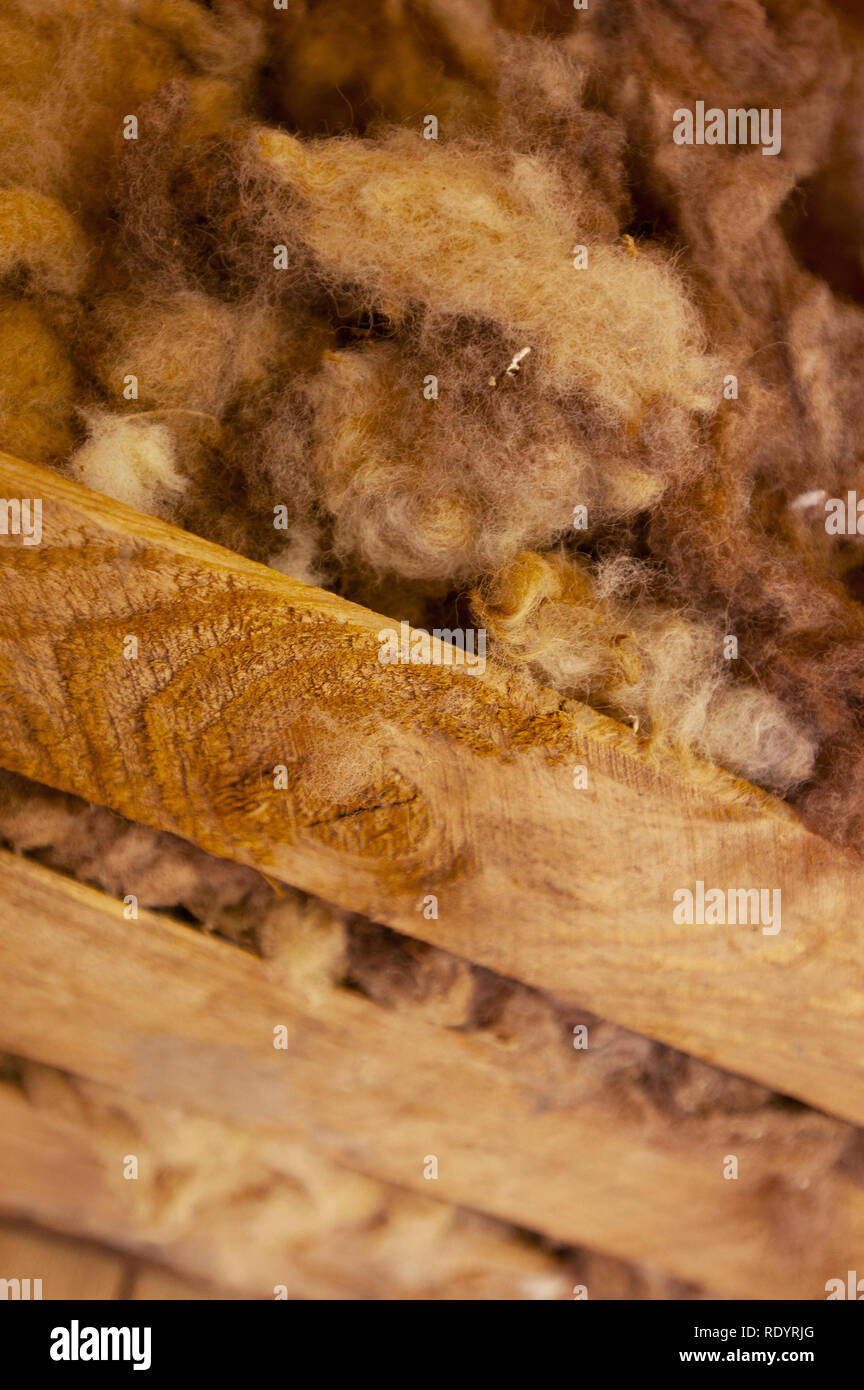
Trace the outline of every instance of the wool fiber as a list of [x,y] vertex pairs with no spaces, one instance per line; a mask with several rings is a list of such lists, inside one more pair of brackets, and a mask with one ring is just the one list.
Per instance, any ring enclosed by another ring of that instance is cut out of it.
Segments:
[[[580,11],[544,0],[409,0],[359,7],[346,0],[210,0],[70,0],[47,15],[39,0],[8,0],[0,27],[0,447],[303,579],[429,628],[460,615],[488,628],[490,657],[614,717],[644,742],[715,762],[792,800],[819,832],[864,849],[864,542],[854,526],[838,535],[826,527],[825,502],[863,486],[864,261],[862,255],[864,27],[852,4],[819,0],[751,0],[707,10],[695,0],[630,0]],[[697,104],[781,112],[783,141],[767,155],[758,143],[681,145],[672,138],[676,112]]]

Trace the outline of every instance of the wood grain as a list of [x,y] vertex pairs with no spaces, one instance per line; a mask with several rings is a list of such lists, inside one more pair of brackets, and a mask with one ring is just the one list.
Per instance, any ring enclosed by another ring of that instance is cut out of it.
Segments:
[[[264,1139],[260,1146],[263,1162],[253,1167],[236,1160],[244,1139],[234,1128],[154,1107],[107,1089],[87,1087],[86,1102],[68,1113],[40,1105],[0,1084],[0,1210],[21,1212],[47,1226],[89,1238],[54,1242],[37,1232],[0,1224],[0,1270],[29,1272],[44,1279],[43,1296],[152,1299],[274,1298],[278,1285],[293,1299],[560,1299],[570,1295],[572,1284],[562,1263],[517,1235],[512,1229],[337,1168],[308,1147],[300,1164],[296,1144]],[[120,1180],[119,1148],[133,1148],[142,1163],[138,1181]],[[143,1262],[134,1269],[118,1250]]]
[[[327,1299],[562,1299],[571,1295],[572,1281],[563,1262],[528,1242],[512,1228],[337,1168],[321,1153],[306,1147],[299,1163],[297,1144],[263,1139],[256,1166],[236,1161],[244,1139],[234,1128],[157,1108],[106,1089],[89,1087],[80,1113],[62,1115],[0,1087],[0,1165],[4,1194],[0,1206],[25,1208],[31,1217],[59,1229],[82,1233],[148,1261],[123,1282],[134,1299],[209,1299],[223,1297],[276,1297]],[[141,1160],[139,1180],[121,1182],[117,1160],[121,1133]],[[52,1296],[63,1297],[59,1278],[52,1283]],[[33,1153],[49,1154],[49,1163],[33,1162]]]
[[[809,1140],[796,1119],[766,1141],[761,1112],[671,1120],[664,1111],[598,1088],[579,1053],[562,1037],[569,1075],[544,1085],[529,1057],[484,1035],[434,1026],[338,987],[310,999],[269,978],[266,964],[230,945],[149,913],[127,922],[115,900],[8,854],[0,862],[0,1048],[111,1089],[117,1116],[132,1101],[195,1115],[243,1132],[256,1163],[269,1156],[277,1173],[291,1145],[309,1147],[327,1161],[416,1193],[633,1261],[738,1297],[821,1298],[827,1278],[854,1266],[864,1240],[864,1191],[838,1166],[810,1168]],[[56,1223],[99,1221],[87,1234],[134,1227],[133,1217],[120,1211],[136,1184],[118,1182],[128,1139],[123,1128],[88,1142],[81,1135],[101,1133],[92,1115],[70,1117],[55,1096],[44,1110],[7,1098],[6,1122],[0,1122],[0,1192],[7,1211]],[[219,1132],[167,1168],[207,1187]],[[840,1122],[811,1117],[806,1124],[829,1125],[838,1154],[855,1132]],[[740,1178],[724,1182],[721,1169],[728,1153],[739,1156]],[[273,1048],[274,1026],[287,1027],[288,1050]],[[428,1155],[438,1159],[438,1179],[423,1178]],[[94,1216],[85,1193],[101,1193]],[[209,1223],[203,1216],[191,1225],[205,1234]]]
[[[784,805],[719,772],[658,761],[623,727],[545,691],[526,692],[490,666],[481,677],[444,667],[380,665],[377,632],[398,623],[291,580],[27,464],[1,457],[2,493],[43,500],[43,542],[29,548],[16,536],[0,537],[0,764],[181,836],[491,968],[578,1002],[594,1012],[843,1115],[864,1120],[864,873],[859,862],[807,833]],[[676,926],[672,894],[701,880],[709,887],[782,890],[782,931],[769,937],[757,926]],[[588,767],[588,787],[573,789],[575,764]],[[138,638],[137,660],[122,655],[126,635]],[[437,896],[438,919],[423,916],[424,898]],[[274,787],[274,767],[287,768],[287,788]]]
[[0,1227],[0,1277],[42,1279],[41,1293],[43,1302],[73,1298],[84,1301],[109,1301],[117,1298],[123,1286],[127,1259],[118,1252],[78,1240],[70,1240],[12,1222],[1,1222]]

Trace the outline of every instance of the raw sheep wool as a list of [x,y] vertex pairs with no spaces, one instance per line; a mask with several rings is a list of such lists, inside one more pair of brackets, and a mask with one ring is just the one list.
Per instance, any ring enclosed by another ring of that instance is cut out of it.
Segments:
[[[405,0],[359,7],[346,0],[70,0],[47,15],[38,0],[8,0],[0,27],[0,447],[310,582],[428,628],[459,615],[487,628],[490,658],[621,720],[643,742],[712,761],[791,799],[817,831],[864,849],[864,545],[857,530],[827,530],[824,503],[860,485],[864,428],[864,259],[862,255],[864,24],[849,0],[751,0],[706,10],[697,0],[633,0],[581,10],[550,0]],[[674,141],[676,113],[698,104],[781,113],[778,146]]]
[[[176,500],[184,491],[185,479],[177,470],[173,437],[168,429],[156,420],[105,414],[91,418],[88,439],[72,456],[70,463],[72,476],[93,490],[113,495],[116,499],[140,510],[170,517],[174,513]],[[117,469],[117,460],[122,460],[122,470]]]
[[638,563],[615,559],[599,564],[595,581],[587,567],[561,557],[523,552],[476,604],[477,616],[507,652],[535,665],[548,684],[650,734],[655,744],[684,742],[684,747],[783,794],[808,778],[813,771],[814,747],[776,698],[756,686],[726,680],[723,629],[681,609],[678,613],[644,599],[632,603],[634,589],[645,589],[648,583]]

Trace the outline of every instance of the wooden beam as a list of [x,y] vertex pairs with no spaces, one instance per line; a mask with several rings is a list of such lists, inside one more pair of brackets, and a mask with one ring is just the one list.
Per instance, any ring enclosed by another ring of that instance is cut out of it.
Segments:
[[[309,998],[269,978],[266,964],[230,945],[149,913],[126,922],[120,903],[41,867],[6,854],[0,862],[0,1048],[96,1082],[123,1097],[202,1116],[243,1131],[257,1156],[294,1144],[312,1146],[330,1163],[575,1244],[588,1246],[742,1298],[820,1298],[827,1278],[854,1265],[864,1241],[864,1191],[829,1162],[810,1182],[813,1134],[802,1134],[797,1113],[767,1136],[760,1113],[670,1121],[647,1101],[599,1088],[589,1057],[560,1039],[571,1075],[543,1082],[529,1059],[484,1035],[433,1026],[338,987]],[[78,1210],[73,1166],[83,1186],[98,1181],[98,1159],[84,1147],[77,1165],[68,1165],[59,1146],[12,1124],[0,1149],[0,1188],[19,1213],[45,1217],[45,1202]],[[810,1117],[835,1152],[852,1140],[853,1131],[839,1121]],[[119,1132],[110,1153],[116,1185],[133,1201],[135,1183],[118,1181],[127,1139]],[[738,1156],[740,1177],[726,1182],[722,1171],[727,1154]],[[65,1123],[59,1113],[30,1121],[43,1127]],[[285,1026],[287,1050],[274,1047],[274,1028]],[[27,1212],[33,1185],[42,1193],[40,1209]],[[437,1158],[438,1179],[425,1178],[429,1155]]]
[[[77,1098],[71,1082],[66,1106],[40,1104],[0,1083],[0,1209],[91,1241],[59,1244],[66,1257],[61,1265],[40,1248],[40,1236],[0,1225],[0,1270],[44,1277],[43,1297],[117,1297],[124,1263],[117,1249],[160,1262],[123,1281],[136,1298],[276,1297],[331,1299],[364,1298],[436,1299],[441,1298],[562,1299],[572,1294],[565,1264],[519,1238],[513,1229],[336,1167],[319,1151],[240,1131],[234,1127],[155,1106],[89,1083]],[[133,1153],[140,1165],[137,1178],[123,1180],[125,1152]],[[95,1275],[110,1264],[117,1272],[113,1285],[95,1284]],[[70,1286],[75,1252],[89,1282]],[[199,1282],[186,1288],[168,1270]],[[93,1241],[114,1247],[111,1255],[94,1248]]]
[[12,1222],[2,1222],[0,1226],[0,1278],[31,1279],[30,1296],[35,1297],[34,1279],[41,1281],[41,1297],[45,1302],[72,1298],[78,1301],[111,1301],[121,1295],[128,1260],[116,1251],[81,1241],[66,1239]]
[[[39,497],[44,507],[41,545],[27,546],[20,536],[0,537],[0,764],[261,869],[329,900],[588,1007],[601,1015],[843,1115],[864,1121],[864,874],[860,862],[805,831],[788,807],[717,771],[657,761],[627,729],[548,692],[519,690],[491,665],[481,676],[443,666],[381,665],[377,632],[398,623],[296,582],[39,469],[2,456],[0,486],[5,497]],[[673,893],[700,883],[717,888],[781,890],[782,928],[775,936],[753,926],[685,926],[673,922]],[[588,787],[574,790],[573,767],[587,767]],[[437,898],[437,919],[423,914],[429,894]],[[137,658],[124,656],[127,636],[137,639]]]

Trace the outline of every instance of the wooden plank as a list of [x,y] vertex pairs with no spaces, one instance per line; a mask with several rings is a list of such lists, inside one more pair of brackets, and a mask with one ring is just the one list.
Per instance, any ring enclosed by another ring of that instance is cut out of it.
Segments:
[[[146,1203],[119,1201],[106,1172],[100,1184],[73,1189],[71,1196],[84,1220],[115,1244],[146,1251],[168,1264],[128,1258],[122,1293],[131,1300],[207,1300],[279,1297],[345,1299],[558,1301],[572,1299],[574,1283],[585,1285],[591,1299],[714,1297],[656,1272],[583,1251],[552,1254],[525,1240],[523,1232],[365,1178],[363,1205],[346,1203],[344,1187],[362,1181],[307,1151],[302,1167],[316,1173],[315,1194],[324,1199],[309,1232],[291,1231],[279,1206],[279,1176],[249,1201],[248,1173],[237,1167],[232,1186],[207,1210],[187,1198],[180,1180],[178,1208],[185,1211],[185,1223],[168,1244],[157,1220],[146,1218]],[[86,1171],[81,1151],[106,1153],[94,1100],[142,1122],[149,1107],[88,1087],[88,1112],[77,1127],[54,1111],[42,1112],[0,1086],[0,1119],[10,1133],[22,1126],[29,1144],[43,1144],[76,1173]],[[56,1191],[28,1178],[23,1160],[17,1180],[27,1187],[31,1208],[45,1206],[50,1220],[57,1221]],[[213,1168],[234,1145],[236,1134],[211,1128],[219,1146],[200,1155],[205,1184],[213,1187]],[[196,1121],[171,1111],[164,1121],[183,1133]],[[170,1155],[147,1144],[148,1164],[170,1166]],[[291,1158],[281,1169],[293,1189],[301,1176]],[[0,1168],[10,1172],[12,1155],[0,1137]],[[71,1249],[99,1249],[80,1241],[63,1241]],[[237,1198],[247,1201],[245,1219],[238,1218]],[[287,1150],[270,1146],[270,1153],[284,1160]],[[67,1199],[67,1221],[75,1209]],[[54,1238],[37,1231],[40,1241]]]
[[[266,964],[229,945],[148,913],[126,922],[120,903],[8,854],[0,859],[0,1048],[91,1079],[123,1096],[216,1119],[251,1136],[255,1154],[291,1143],[311,1145],[329,1161],[441,1200],[742,1297],[821,1298],[826,1279],[853,1265],[864,1239],[864,1190],[831,1166],[809,1181],[806,1148],[795,1121],[765,1142],[761,1113],[729,1115],[728,1124],[694,1118],[670,1125],[665,1115],[598,1087],[580,1053],[561,1040],[573,1067],[569,1078],[540,1081],[529,1059],[482,1035],[433,1026],[339,988],[307,998],[268,977]],[[86,1150],[75,1167],[53,1157],[54,1147],[7,1125],[18,1150],[4,1153],[0,1189],[24,1216],[36,1168],[43,1204],[75,1202],[72,1180],[96,1181]],[[847,1125],[822,1118],[839,1151],[855,1134]],[[739,1159],[740,1179],[724,1182],[721,1169],[729,1152]],[[428,1155],[438,1158],[438,1180],[423,1178]],[[287,1051],[274,1048],[274,1027],[286,1027]],[[114,1138],[115,1171],[122,1156]]]
[[203,1283],[190,1281],[168,1270],[152,1265],[142,1265],[136,1275],[130,1295],[132,1301],[204,1301],[221,1300],[232,1297],[231,1293],[224,1290],[215,1290]]
[[[562,1261],[520,1239],[511,1229],[332,1166],[320,1153],[171,1110],[166,1112],[106,1088],[87,1086],[77,1105],[58,1104],[58,1088],[45,1107],[0,1084],[0,1205],[34,1219],[162,1261],[165,1267],[143,1264],[126,1284],[131,1298],[287,1297],[292,1298],[457,1298],[550,1299],[570,1296],[572,1282]],[[134,1149],[140,1165],[137,1179],[125,1181],[119,1177],[123,1147]]]
[[[26,547],[19,536],[0,537],[0,764],[267,871],[320,896],[586,1006],[599,1014],[843,1115],[864,1120],[864,871],[858,861],[807,833],[786,806],[723,774],[658,763],[624,728],[548,692],[520,693],[493,667],[475,677],[448,667],[379,664],[377,633],[394,622],[286,578],[38,469],[2,456],[0,483],[4,495],[42,498],[42,544]],[[774,936],[748,926],[675,926],[673,892],[701,882],[712,887],[782,891],[782,929]],[[588,788],[573,790],[573,764],[588,767]],[[138,638],[138,659],[123,658],[125,636]],[[429,893],[438,897],[437,920],[420,910]],[[286,767],[287,788],[273,785],[277,766]]]
[[7,1221],[0,1223],[0,1278],[31,1278],[31,1297],[34,1279],[41,1279],[41,1296],[44,1301],[68,1299],[102,1301],[115,1299],[122,1288],[127,1259],[115,1251],[99,1247],[79,1240],[72,1240]]

